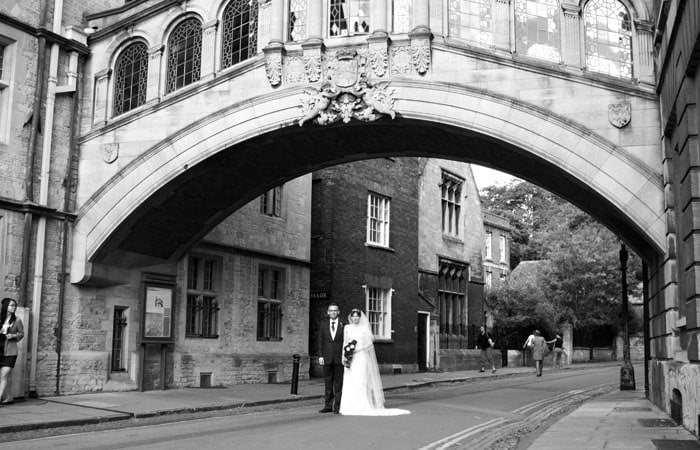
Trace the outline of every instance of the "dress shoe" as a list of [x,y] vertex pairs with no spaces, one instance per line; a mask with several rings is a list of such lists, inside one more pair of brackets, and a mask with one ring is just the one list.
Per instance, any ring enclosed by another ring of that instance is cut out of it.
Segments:
[[339,411],[338,410],[334,410],[333,413],[335,414],[339,414]]
[[334,411],[330,408],[323,408],[319,410],[319,413],[329,413]]

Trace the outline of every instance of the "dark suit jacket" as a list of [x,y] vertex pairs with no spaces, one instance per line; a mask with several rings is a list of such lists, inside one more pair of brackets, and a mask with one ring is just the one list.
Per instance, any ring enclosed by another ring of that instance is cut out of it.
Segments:
[[324,359],[324,365],[337,364],[342,364],[342,356],[344,333],[344,326],[339,318],[337,321],[338,327],[336,331],[335,339],[332,339],[330,331],[330,318],[321,322],[319,336],[319,348]]

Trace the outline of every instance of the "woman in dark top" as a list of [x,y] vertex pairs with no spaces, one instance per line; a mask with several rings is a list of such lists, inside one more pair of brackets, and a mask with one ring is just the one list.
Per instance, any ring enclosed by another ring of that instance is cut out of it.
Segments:
[[552,341],[548,341],[554,343],[554,352],[553,365],[555,369],[562,369],[563,343],[563,339],[561,334],[557,333]]
[[17,303],[14,299],[8,298],[4,298],[1,303],[0,314],[0,404],[9,404],[13,402],[11,393],[6,393],[8,379],[17,359],[18,351],[18,342],[24,337],[24,331],[21,319],[16,317],[15,312],[17,308]]

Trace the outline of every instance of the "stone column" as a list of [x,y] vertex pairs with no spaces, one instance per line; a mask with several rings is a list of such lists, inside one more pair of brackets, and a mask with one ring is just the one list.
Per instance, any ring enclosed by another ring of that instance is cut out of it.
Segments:
[[494,10],[492,15],[494,23],[494,46],[500,50],[511,51],[511,34],[510,32],[511,16],[510,12],[511,8],[511,0],[495,0],[493,4],[494,6]]
[[112,72],[110,69],[106,69],[99,72],[95,75],[94,88],[94,98],[93,121],[93,125],[101,125],[105,123],[107,119],[108,91],[109,80]]
[[213,78],[215,70],[216,56],[216,34],[218,21],[214,20],[203,24],[203,34],[201,60],[201,72],[200,79],[203,80]]
[[281,84],[282,80],[282,73],[284,46],[284,31],[283,27],[284,21],[284,0],[272,0],[270,14],[270,41],[263,50],[266,62],[266,74],[269,81],[272,86],[277,86]]
[[322,41],[323,37],[322,33],[323,27],[323,0],[307,0],[307,17],[308,41],[313,40]]
[[568,67],[575,68],[580,70],[584,65],[582,58],[582,47],[583,43],[581,37],[581,8],[576,4],[562,2],[563,16],[563,21],[561,39],[562,37],[562,47],[563,53],[562,57],[564,64]]
[[574,349],[573,342],[573,329],[572,325],[567,323],[560,326],[563,340],[564,357],[563,355],[562,365],[567,366],[571,364],[573,360],[573,353]]
[[420,75],[424,74],[429,70],[431,62],[431,42],[432,34],[430,28],[430,9],[429,0],[414,0],[413,5],[413,28],[409,35],[410,39],[411,59],[414,68]]
[[654,66],[653,31],[655,25],[651,22],[643,21],[639,20],[634,22],[636,32],[633,36],[633,41],[632,45],[633,51],[633,74],[640,82],[655,85]]
[[323,42],[323,0],[307,0],[307,39],[302,43],[303,55],[306,75],[308,82],[317,82],[321,80],[323,76],[322,64]]
[[152,47],[148,52],[149,56],[148,65],[148,75],[146,99],[146,103],[153,101],[155,102],[159,101],[160,97],[161,73],[162,57],[164,46],[158,46],[156,47]]
[[372,36],[385,36],[389,33],[387,31],[390,27],[387,23],[387,0],[372,0],[370,3],[370,17]]

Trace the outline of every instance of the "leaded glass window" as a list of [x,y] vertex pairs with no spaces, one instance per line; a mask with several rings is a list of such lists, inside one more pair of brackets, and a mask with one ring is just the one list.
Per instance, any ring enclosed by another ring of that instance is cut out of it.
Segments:
[[516,36],[516,51],[520,54],[557,63],[561,61],[560,52],[560,9],[558,0],[517,0],[515,6]]
[[289,35],[288,39],[291,41],[300,41],[305,39],[308,37],[307,22],[307,0],[290,0],[289,12]]
[[369,33],[370,17],[370,4],[369,0],[330,0],[329,5],[330,9],[329,14],[330,21],[329,26],[330,36],[344,36]]
[[406,33],[411,30],[412,8],[412,0],[393,0],[393,31],[396,33]]
[[202,30],[201,23],[196,18],[190,18],[179,24],[173,31],[168,40],[167,78],[166,89],[167,94],[199,80],[201,71]]
[[632,77],[631,34],[631,23],[629,14],[625,7],[617,0],[592,0],[587,3],[584,12],[586,46],[586,66],[588,70],[628,79]]
[[233,0],[226,8],[223,14],[222,21],[222,69],[233,65],[250,58],[255,55],[257,51],[258,17],[258,0]]
[[489,45],[493,43],[492,20],[492,0],[450,0],[449,7],[449,36],[481,44]]
[[443,172],[441,185],[442,213],[442,232],[452,236],[459,237],[460,233],[461,209],[461,199],[464,180],[446,172]]
[[116,62],[115,69],[114,102],[114,116],[119,115],[144,104],[146,100],[147,83],[148,57],[147,46],[143,43],[135,43],[128,46],[119,56]]

